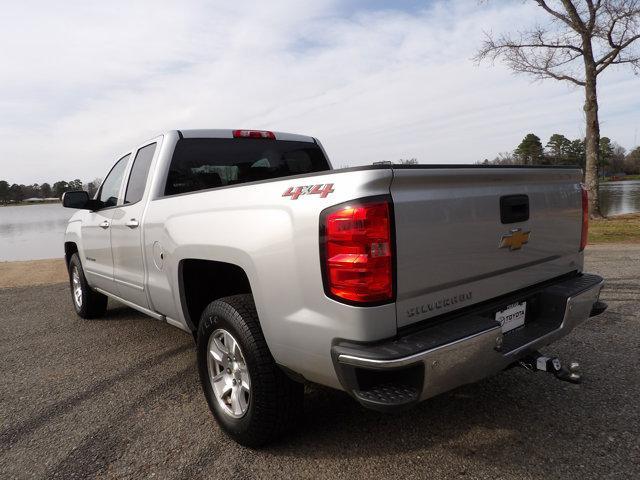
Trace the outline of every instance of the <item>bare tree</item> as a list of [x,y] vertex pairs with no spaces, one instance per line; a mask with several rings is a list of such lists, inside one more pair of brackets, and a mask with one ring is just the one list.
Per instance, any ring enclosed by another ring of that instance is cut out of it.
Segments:
[[552,79],[569,82],[585,89],[584,109],[586,120],[586,158],[585,181],[589,194],[589,211],[592,218],[601,216],[598,197],[598,162],[600,135],[598,113],[597,78],[608,66],[625,64],[632,67],[636,75],[640,70],[640,51],[636,48],[640,42],[640,0],[523,0],[533,1],[549,15],[549,24],[514,34],[504,34],[497,37],[488,34],[481,48],[476,55],[476,61],[500,59],[515,72],[532,75],[536,79]]
[[403,159],[399,159],[398,162],[399,164],[406,165],[417,165],[418,163],[417,157],[416,159],[415,157],[413,158]]

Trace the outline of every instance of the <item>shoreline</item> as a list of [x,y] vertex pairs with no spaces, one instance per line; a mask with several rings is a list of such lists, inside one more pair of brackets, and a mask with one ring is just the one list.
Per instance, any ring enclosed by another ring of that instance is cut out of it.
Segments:
[[627,176],[618,178],[614,180],[611,179],[611,177],[607,177],[601,180],[600,183],[619,182],[632,181],[636,181],[640,180],[640,175],[629,175]]
[[[4,289],[68,283],[69,280],[64,258],[22,261],[0,261],[0,290]],[[632,242],[606,242],[589,244],[585,252],[588,256],[589,251],[606,250],[614,248],[628,249],[640,253],[640,241]]]
[[24,206],[43,205],[58,204],[62,204],[61,200],[50,201],[46,201],[42,200],[44,201],[32,202],[24,202],[12,203],[0,204],[0,208],[5,207]]
[[0,289],[44,285],[48,285],[68,282],[68,278],[67,269],[63,258],[36,260],[20,261],[6,261],[0,262]]

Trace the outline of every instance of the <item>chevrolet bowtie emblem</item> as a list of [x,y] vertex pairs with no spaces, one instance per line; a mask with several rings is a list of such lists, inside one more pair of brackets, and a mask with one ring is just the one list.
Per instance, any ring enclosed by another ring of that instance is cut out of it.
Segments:
[[511,229],[510,233],[502,236],[500,241],[499,248],[508,248],[512,251],[521,249],[524,244],[528,243],[530,236],[530,231],[523,231],[519,228]]

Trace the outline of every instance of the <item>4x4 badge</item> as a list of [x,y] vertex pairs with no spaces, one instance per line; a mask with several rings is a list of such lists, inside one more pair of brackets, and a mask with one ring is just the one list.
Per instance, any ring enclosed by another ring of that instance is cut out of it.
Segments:
[[320,194],[320,198],[326,198],[329,194],[334,192],[333,188],[333,184],[322,184],[318,185],[290,187],[284,192],[282,196],[286,197],[290,196],[292,200],[296,200],[302,195]]

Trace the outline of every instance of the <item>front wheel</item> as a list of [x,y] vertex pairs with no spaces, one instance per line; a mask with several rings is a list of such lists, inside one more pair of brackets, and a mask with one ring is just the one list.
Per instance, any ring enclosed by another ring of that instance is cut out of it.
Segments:
[[201,382],[209,407],[223,430],[233,439],[244,446],[257,447],[272,441],[291,427],[301,412],[303,399],[303,385],[289,379],[276,364],[267,347],[259,322],[252,295],[237,295],[213,301],[205,309],[200,320],[198,336],[198,365]]
[[106,296],[92,289],[87,282],[78,253],[74,253],[69,262],[68,269],[73,303],[76,313],[82,318],[88,319],[101,317],[106,312],[108,300]]

